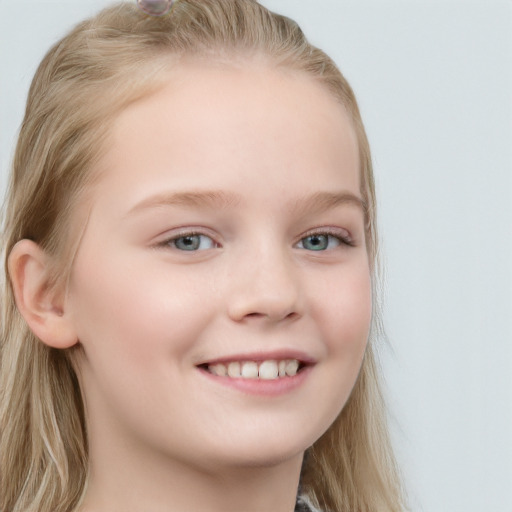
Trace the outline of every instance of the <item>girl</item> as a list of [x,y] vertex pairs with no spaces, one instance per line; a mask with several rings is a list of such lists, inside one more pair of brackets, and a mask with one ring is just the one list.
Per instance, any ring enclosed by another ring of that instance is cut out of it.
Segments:
[[378,324],[374,288],[377,256],[374,189],[369,148],[353,92],[332,61],[308,42],[295,22],[266,10],[254,0],[180,0],[156,17],[132,4],[121,3],[80,24],[48,52],[34,77],[18,142],[8,196],[4,236],[6,278],[2,325],[0,511],[5,512],[271,511],[316,510],[338,512],[403,510],[403,501],[387,433],[373,350]]

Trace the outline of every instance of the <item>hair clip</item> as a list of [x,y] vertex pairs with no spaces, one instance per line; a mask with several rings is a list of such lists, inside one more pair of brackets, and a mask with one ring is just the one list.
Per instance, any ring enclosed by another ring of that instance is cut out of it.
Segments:
[[138,7],[146,13],[153,16],[163,16],[169,12],[175,0],[137,0]]

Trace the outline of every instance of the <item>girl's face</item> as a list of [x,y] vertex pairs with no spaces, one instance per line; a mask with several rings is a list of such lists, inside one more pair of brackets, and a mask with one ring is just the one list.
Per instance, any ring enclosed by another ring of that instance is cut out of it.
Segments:
[[161,457],[204,468],[264,465],[296,459],[328,428],[344,406],[357,377],[363,359],[371,317],[371,289],[360,188],[357,140],[344,108],[325,89],[307,76],[254,64],[239,68],[190,63],[180,65],[164,89],[131,105],[116,119],[99,180],[92,193],[92,208],[70,279],[67,308],[84,352],[79,362],[80,380],[86,403],[91,454],[137,453]]

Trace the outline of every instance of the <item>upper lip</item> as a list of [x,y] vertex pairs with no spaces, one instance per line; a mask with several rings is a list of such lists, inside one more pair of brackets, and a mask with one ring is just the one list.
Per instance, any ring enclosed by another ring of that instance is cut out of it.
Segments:
[[200,361],[197,366],[220,364],[225,364],[231,362],[244,362],[248,361],[259,362],[273,360],[279,361],[284,360],[297,360],[303,364],[312,364],[316,363],[316,359],[302,351],[283,349],[283,350],[246,352],[242,353],[235,353],[228,355],[224,355]]

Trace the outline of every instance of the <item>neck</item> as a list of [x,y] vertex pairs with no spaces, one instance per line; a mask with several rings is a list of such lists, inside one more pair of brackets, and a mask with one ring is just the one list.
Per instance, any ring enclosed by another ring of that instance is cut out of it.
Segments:
[[148,512],[175,512],[190,511],[225,512],[259,512],[263,510],[275,512],[293,512],[298,486],[302,461],[302,453],[285,461],[258,467],[193,467],[175,460],[167,460],[162,456],[153,458],[134,456],[120,460],[116,458],[98,460],[91,456],[90,477],[80,512]]

